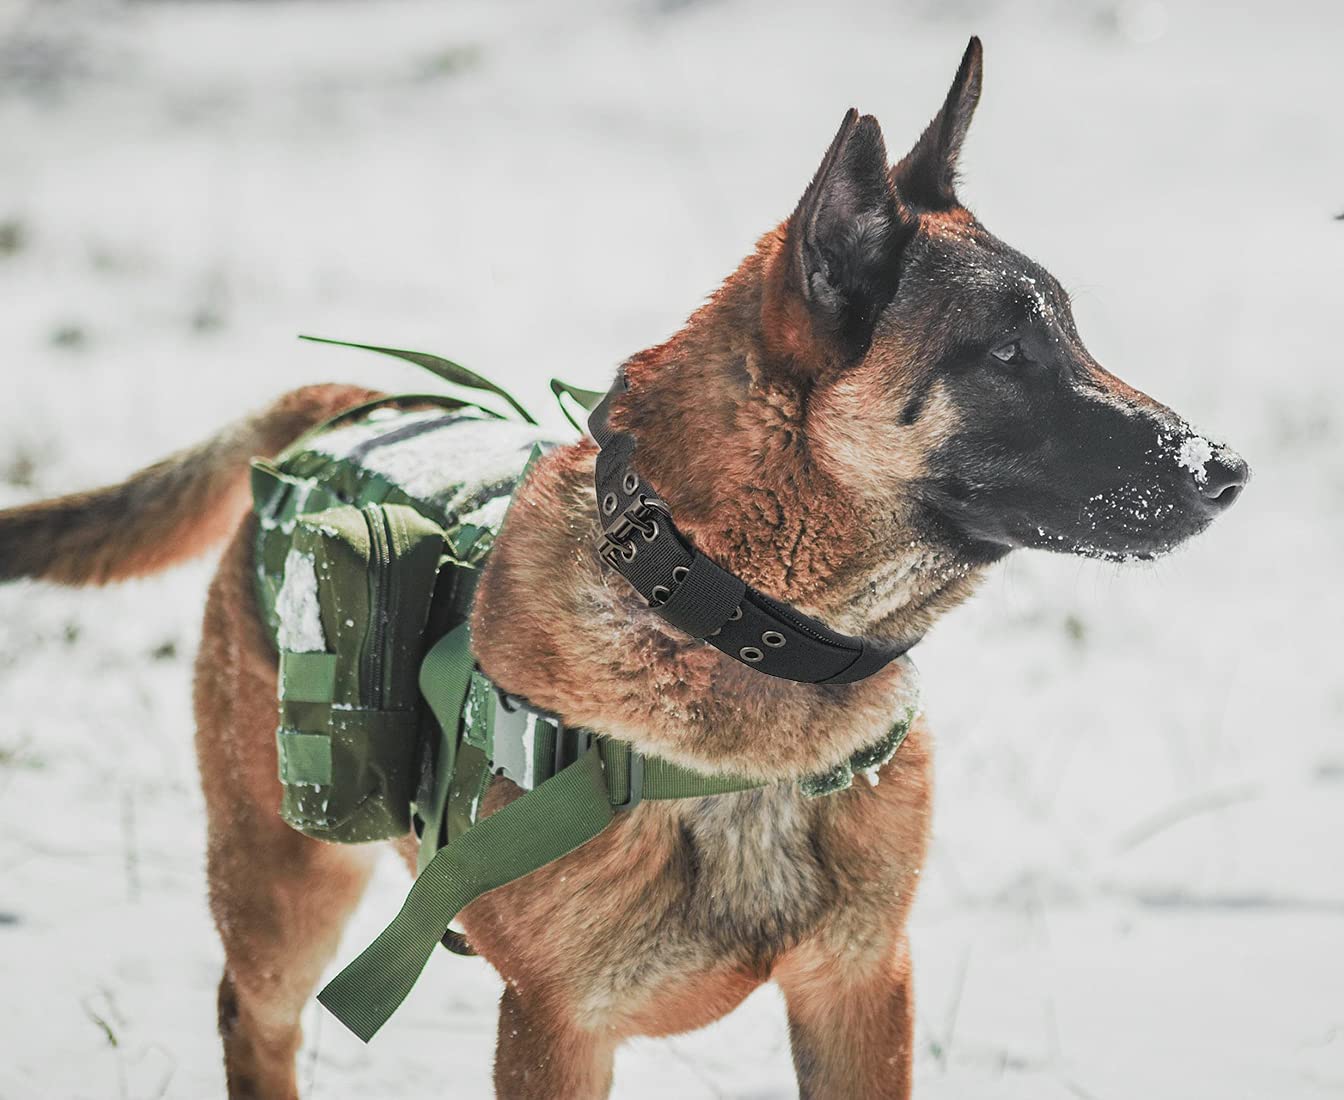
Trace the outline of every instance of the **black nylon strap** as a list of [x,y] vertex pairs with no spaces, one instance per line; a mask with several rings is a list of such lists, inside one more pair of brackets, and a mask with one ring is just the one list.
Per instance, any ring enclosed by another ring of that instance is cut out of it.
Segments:
[[753,588],[699,551],[677,529],[666,504],[634,468],[635,440],[629,434],[612,431],[608,417],[613,400],[628,389],[623,371],[589,418],[589,429],[599,446],[595,476],[597,505],[603,532],[597,547],[603,560],[628,580],[658,614],[674,626],[767,675],[805,683],[849,683],[871,676],[914,645],[844,635]]
[[659,614],[670,623],[695,638],[702,639],[716,633],[728,622],[730,616],[742,603],[747,587],[741,579],[723,569],[701,552],[695,551],[688,573],[669,598],[658,607]]

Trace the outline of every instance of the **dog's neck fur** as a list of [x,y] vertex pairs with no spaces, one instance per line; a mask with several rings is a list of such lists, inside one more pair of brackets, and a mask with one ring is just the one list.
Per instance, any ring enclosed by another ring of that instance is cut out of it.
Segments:
[[[669,504],[680,528],[703,550],[749,583],[848,632],[912,638],[972,589],[977,571],[922,540],[890,504],[876,514],[828,470],[808,439],[813,382],[787,353],[766,343],[761,314],[772,293],[770,274],[774,234],[676,336],[626,363],[631,394],[613,409],[613,424],[638,439],[637,467]],[[623,580],[602,566],[593,548],[598,529],[593,487],[594,447],[587,441],[549,454],[521,489],[479,586],[473,641],[482,666],[501,686],[582,725],[632,741],[640,748],[694,766],[775,778],[794,777],[831,766],[883,734],[914,678],[905,660],[854,685],[821,687],[771,679],[667,627]]]
[[819,376],[843,374],[845,367],[830,361],[802,311],[793,310],[782,257],[786,242],[783,227],[761,239],[757,249],[675,336],[624,364],[631,395],[615,407],[613,425],[634,435],[639,443],[634,464],[669,504],[678,525],[707,554],[757,588],[819,617],[841,631],[904,639],[918,638],[936,616],[967,595],[980,571],[949,545],[932,541],[928,522],[918,522],[910,499],[867,501],[819,445],[811,422],[825,413]]

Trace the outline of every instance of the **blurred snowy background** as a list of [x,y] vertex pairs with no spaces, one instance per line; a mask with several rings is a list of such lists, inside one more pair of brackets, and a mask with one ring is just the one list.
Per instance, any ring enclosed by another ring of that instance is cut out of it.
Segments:
[[[660,2],[564,4],[12,1],[0,9],[0,506],[116,479],[296,384],[334,378],[397,389],[426,383],[411,367],[293,340],[299,331],[437,350],[504,380],[541,408],[551,374],[601,389],[619,360],[669,334],[799,196],[848,105],[877,114],[897,155],[939,105],[969,32],[986,40],[986,93],[965,154],[963,196],[993,230],[1047,264],[1074,291],[1080,328],[1098,360],[1245,453],[1256,475],[1241,503],[1196,544],[1152,568],[1020,554],[917,651],[940,744],[936,839],[914,918],[920,1098],[1306,1098],[1344,1095],[1344,694],[1338,651],[1344,616],[1344,364],[1339,327],[1344,279],[1343,9],[1333,0],[1237,5],[1081,0],[836,3]],[[204,901],[203,830],[190,736],[189,673],[209,562],[155,580],[89,594],[20,585],[0,591],[0,1090],[3,1099],[221,1096],[213,998],[221,957]],[[482,962],[440,957],[392,1026],[367,1050],[313,1010],[301,1067],[309,1098],[487,1096],[496,982]],[[793,1096],[782,1002],[768,989],[706,1032],[629,1047],[617,1060],[616,1097],[764,1099]],[[406,877],[388,862],[342,953],[348,959],[399,905]]]

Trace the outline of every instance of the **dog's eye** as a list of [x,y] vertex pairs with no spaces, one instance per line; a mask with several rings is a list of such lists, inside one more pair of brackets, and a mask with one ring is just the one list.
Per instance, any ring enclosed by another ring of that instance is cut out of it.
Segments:
[[992,356],[1002,362],[1007,363],[1020,362],[1023,358],[1020,343],[1015,340],[996,348],[991,351]]

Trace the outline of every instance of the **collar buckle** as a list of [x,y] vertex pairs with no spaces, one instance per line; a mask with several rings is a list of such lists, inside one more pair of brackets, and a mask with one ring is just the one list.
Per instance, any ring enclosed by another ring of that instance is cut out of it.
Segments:
[[634,560],[638,553],[638,545],[635,539],[636,533],[648,542],[652,542],[661,533],[657,516],[665,517],[665,523],[671,516],[666,505],[659,499],[641,495],[606,527],[597,542],[598,555],[617,571]]

